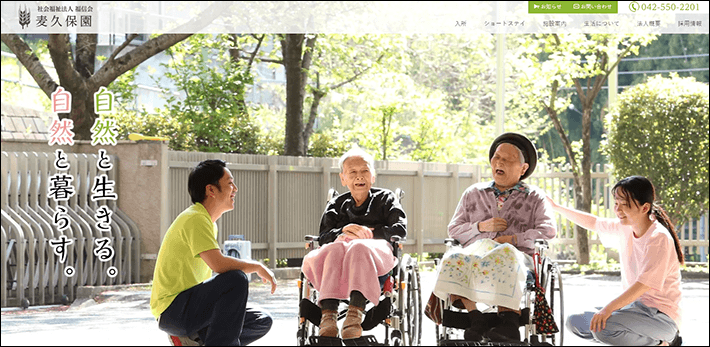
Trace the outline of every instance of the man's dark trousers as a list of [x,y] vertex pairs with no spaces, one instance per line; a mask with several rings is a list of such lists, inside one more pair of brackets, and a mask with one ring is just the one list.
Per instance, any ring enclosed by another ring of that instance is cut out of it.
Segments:
[[160,329],[172,335],[181,336],[198,336],[207,345],[222,345],[231,346],[246,345],[264,336],[271,329],[272,319],[268,313],[246,307],[249,283],[247,275],[239,270],[232,270],[218,275],[179,294],[165,311],[161,314],[159,324]]

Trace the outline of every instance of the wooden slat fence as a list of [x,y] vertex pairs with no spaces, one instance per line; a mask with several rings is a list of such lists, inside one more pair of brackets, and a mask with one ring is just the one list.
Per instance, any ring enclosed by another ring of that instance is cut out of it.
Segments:
[[[305,255],[303,235],[318,233],[318,227],[328,189],[334,188],[341,192],[348,190],[340,184],[336,159],[202,153],[169,152],[171,221],[191,203],[186,188],[189,169],[204,159],[222,159],[226,161],[239,189],[235,203],[235,210],[227,213],[218,221],[220,245],[231,235],[244,235],[246,240],[252,240],[252,259],[269,259],[300,258]],[[377,161],[376,166],[377,176],[375,186],[391,189],[401,188],[406,192],[402,203],[408,218],[408,234],[405,251],[419,254],[444,251],[443,239],[447,237],[447,226],[463,192],[471,184],[492,179],[490,168],[472,165],[411,162]],[[568,206],[574,206],[573,182],[572,173],[564,166],[552,166],[538,165],[536,172],[526,181],[543,189],[557,201]],[[614,182],[608,169],[596,164],[592,174],[593,197],[592,214],[613,218],[613,202],[610,198],[610,189]],[[691,260],[705,261],[708,243],[707,214],[683,227],[689,231],[681,234],[681,240]],[[575,233],[573,224],[558,215],[558,237],[552,241],[554,255],[569,258],[574,249]],[[595,233],[590,233],[590,245],[597,248],[600,243]]]

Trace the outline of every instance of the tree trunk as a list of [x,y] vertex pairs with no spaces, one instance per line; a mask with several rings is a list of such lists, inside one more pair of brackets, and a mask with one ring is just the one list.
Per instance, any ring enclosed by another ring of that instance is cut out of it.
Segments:
[[387,160],[387,156],[388,138],[390,128],[389,127],[392,115],[392,114],[387,111],[383,110],[382,113],[382,160],[385,161]]
[[37,56],[19,35],[12,34],[1,34],[2,42],[6,44],[34,79],[38,85],[48,98],[52,95],[50,94],[55,91],[58,85],[40,62],[39,58]]
[[[581,198],[582,202],[581,210],[587,212],[591,213],[592,188],[591,183],[591,103],[588,108],[586,106],[583,111],[582,122],[582,139],[583,143],[582,168],[582,173],[581,177],[582,185],[582,194]],[[590,259],[589,254],[590,253],[588,241],[589,240],[587,230],[583,230],[583,235],[578,236],[578,245],[580,251],[578,257],[578,263],[583,264],[589,264]]]
[[[61,119],[68,118],[73,120],[73,131],[75,135],[74,140],[89,140],[91,136],[90,130],[96,117],[93,108],[93,93],[97,91],[88,88],[86,75],[91,76],[91,72],[86,69],[93,68],[93,61],[89,64],[86,59],[94,57],[95,53],[85,52],[91,49],[96,49],[96,45],[83,47],[76,51],[82,52],[74,60],[68,34],[51,34],[48,41],[48,49],[58,75],[61,86],[71,94],[71,111],[67,113],[61,113],[57,116]],[[88,44],[93,41],[90,34],[79,34],[76,41]],[[80,68],[83,73],[78,72],[75,68]]]
[[302,72],[301,68],[303,47],[303,43],[305,38],[305,34],[285,34],[281,42],[286,78],[286,112],[285,143],[284,154],[288,156],[303,156],[303,139],[302,135],[303,127],[303,105],[305,86],[305,82],[302,78]]
[[97,45],[98,34],[77,34],[75,54],[75,70],[85,79],[89,79],[95,71],[95,60]]
[[[602,75],[587,79],[587,85],[586,94],[582,89],[579,79],[574,80],[579,99],[582,104],[582,158],[581,189],[581,196],[577,196],[579,203],[577,208],[585,212],[591,213],[592,201],[591,168],[591,139],[592,115],[593,104],[605,81],[609,73]],[[587,230],[577,227],[578,236],[577,241],[578,252],[577,253],[577,260],[579,264],[589,264],[589,240]],[[605,70],[608,62],[608,54],[600,52],[596,54],[599,58],[601,70]]]
[[[590,187],[584,182],[590,182],[590,175],[585,170],[584,157],[583,159],[581,177],[578,171],[576,158],[572,149],[571,144],[565,133],[557,116],[556,112],[548,110],[550,116],[553,120],[556,129],[562,140],[567,155],[572,167],[573,178],[575,199],[575,209],[587,212],[590,212],[591,200]],[[575,240],[575,251],[577,263],[585,265],[589,263],[589,256],[588,233],[586,229],[576,225]]]
[[313,132],[314,123],[317,116],[318,108],[321,100],[326,94],[326,93],[316,88],[313,88],[313,100],[311,104],[308,122],[307,123],[303,131],[303,153],[307,153],[307,151],[309,144],[309,139]]
[[[232,44],[228,51],[230,55],[231,61],[238,64],[242,58],[241,54],[241,50],[238,45],[238,38],[237,34],[229,34],[229,40]],[[253,63],[255,58],[259,51],[263,40],[266,35],[262,35],[259,39],[257,37],[258,43],[254,51],[252,52],[245,68],[244,67],[245,71],[250,72]],[[236,101],[242,113],[248,117],[249,115],[249,110],[247,106],[246,102],[244,98],[237,98]]]
[[[571,143],[558,117],[554,104],[557,94],[559,84],[556,80],[552,86],[551,96],[549,105],[543,104],[551,119],[555,128],[559,135],[568,158],[571,165],[574,185],[575,203],[575,209],[589,212],[591,204],[591,194],[584,192],[588,192],[592,189],[587,189],[584,182],[590,178],[588,173],[584,168],[584,152],[583,159],[581,177],[577,163],[577,159],[572,148]],[[575,249],[576,259],[578,264],[589,264],[589,257],[588,234],[587,230],[577,225],[575,228]],[[585,133],[583,124],[583,138]],[[586,143],[589,141],[582,140]]]
[[382,159],[383,161],[387,161],[387,137],[388,133],[386,125],[386,120],[384,115],[383,114],[382,123]]
[[89,90],[86,82],[91,78],[95,70],[95,60],[98,34],[78,34],[76,39],[75,60],[75,69],[81,78],[81,82],[79,90],[72,92],[72,108],[70,117],[74,122],[74,129],[77,140],[91,140],[91,129],[97,116],[94,110],[94,93],[98,91],[98,87],[94,90]]

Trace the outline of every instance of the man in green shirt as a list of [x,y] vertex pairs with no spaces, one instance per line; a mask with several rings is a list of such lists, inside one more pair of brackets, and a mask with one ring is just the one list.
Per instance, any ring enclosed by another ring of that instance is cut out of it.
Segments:
[[[167,231],[158,254],[154,275],[150,304],[152,313],[158,320],[160,329],[171,335],[171,342],[179,337],[189,337],[193,340],[198,340],[207,345],[246,345],[262,337],[270,330],[272,320],[269,314],[247,307],[249,281],[247,275],[255,272],[265,284],[271,282],[271,294],[276,290],[276,282],[271,271],[259,262],[238,259],[222,255],[217,240],[217,227],[215,223],[223,213],[234,209],[234,197],[237,191],[232,175],[223,160],[205,160],[194,168],[188,177],[188,188],[193,204],[178,216]],[[213,270],[218,275],[210,279]]]

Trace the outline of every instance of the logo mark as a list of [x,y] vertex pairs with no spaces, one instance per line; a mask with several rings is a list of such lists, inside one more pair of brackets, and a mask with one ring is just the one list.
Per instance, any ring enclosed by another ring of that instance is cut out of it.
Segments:
[[19,15],[19,24],[20,24],[22,29],[23,29],[31,23],[30,15],[30,11],[28,10],[26,4],[24,7],[24,12],[22,9],[18,9]]

